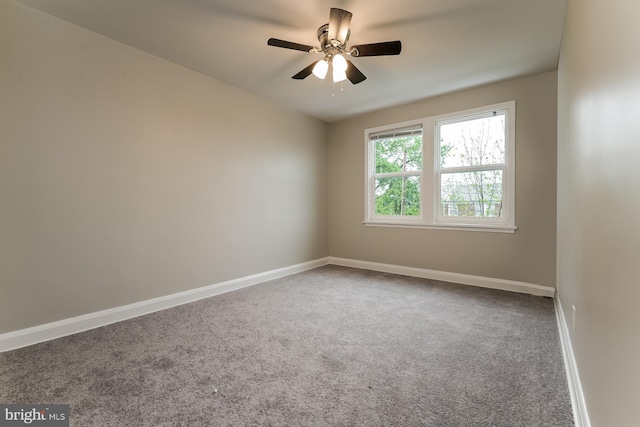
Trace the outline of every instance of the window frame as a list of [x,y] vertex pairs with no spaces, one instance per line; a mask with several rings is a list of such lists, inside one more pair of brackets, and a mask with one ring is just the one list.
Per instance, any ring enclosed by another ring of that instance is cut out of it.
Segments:
[[[368,158],[368,168],[371,172],[367,178],[368,185],[371,189],[371,197],[369,197],[367,210],[373,214],[370,218],[377,223],[390,224],[399,222],[403,224],[412,224],[417,225],[421,224],[424,214],[422,200],[424,168],[424,129],[422,121],[410,121],[372,129],[367,135],[373,148],[371,155]],[[376,173],[375,142],[378,139],[371,139],[376,135],[382,134],[388,132],[402,132],[408,129],[416,129],[421,128],[423,137],[422,148],[422,153],[423,161],[422,170],[418,171],[406,171],[380,174]],[[376,176],[385,175],[382,177],[403,177],[418,176],[420,181],[420,215],[412,216],[375,215],[375,184]]]
[[[365,129],[365,214],[364,225],[369,226],[422,228],[430,229],[479,231],[513,233],[517,229],[515,221],[515,136],[516,102],[514,100],[430,117],[429,117]],[[446,168],[447,173],[454,171],[503,170],[503,189],[502,214],[501,218],[485,217],[455,217],[440,215],[441,195],[440,185],[443,172],[440,163],[440,154],[439,125],[492,116],[495,112],[505,113],[505,162],[502,164],[473,167]],[[422,126],[422,150],[423,160],[422,171],[418,174],[411,172],[412,176],[420,176],[420,216],[397,216],[375,215],[375,177],[376,173],[375,154],[375,140],[370,137],[386,132],[398,131],[417,126]]]

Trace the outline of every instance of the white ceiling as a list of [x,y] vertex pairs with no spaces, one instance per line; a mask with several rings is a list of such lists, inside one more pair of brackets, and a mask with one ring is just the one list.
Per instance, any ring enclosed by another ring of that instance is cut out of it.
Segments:
[[[17,0],[22,3],[144,51],[329,122],[370,111],[508,78],[556,69],[560,47],[566,0],[226,0]],[[315,60],[321,59],[321,55],[267,46],[270,37],[317,46],[317,28],[328,21],[330,7],[338,7],[352,12],[350,45],[396,40],[402,40],[403,51],[399,56],[352,58],[353,62],[368,78],[358,85],[334,83],[329,79],[320,80],[312,76],[300,81],[290,78]]]

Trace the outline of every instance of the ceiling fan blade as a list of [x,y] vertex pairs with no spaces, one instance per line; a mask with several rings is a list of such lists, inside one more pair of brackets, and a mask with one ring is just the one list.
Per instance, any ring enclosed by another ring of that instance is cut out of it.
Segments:
[[366,77],[351,61],[347,60],[348,67],[347,67],[346,71],[346,75],[349,80],[354,84],[358,84],[366,79]]
[[319,61],[315,61],[307,67],[302,70],[292,77],[294,79],[300,80],[304,79],[310,75],[311,75],[314,67]]
[[331,8],[330,15],[328,33],[328,39],[330,43],[333,40],[338,40],[342,46],[346,43],[348,37],[350,22],[352,17],[352,13],[342,9],[335,8]]
[[368,56],[396,55],[400,54],[402,46],[400,41],[392,41],[388,42],[385,42],[352,46],[351,49],[357,51],[351,55],[353,56],[359,57]]
[[268,39],[268,45],[277,47],[284,48],[301,51],[305,52],[309,52],[315,49],[313,46],[306,45],[287,41],[273,38]]

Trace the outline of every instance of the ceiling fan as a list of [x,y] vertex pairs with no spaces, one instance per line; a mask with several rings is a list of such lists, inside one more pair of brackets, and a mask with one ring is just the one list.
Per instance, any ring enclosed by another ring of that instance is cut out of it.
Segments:
[[365,80],[366,76],[349,60],[343,56],[357,57],[392,55],[398,55],[401,51],[401,41],[395,41],[358,45],[347,48],[346,44],[350,36],[349,26],[352,18],[352,13],[338,8],[331,8],[329,23],[321,26],[316,33],[321,47],[316,47],[273,38],[268,39],[268,45],[311,53],[324,53],[324,58],[311,64],[291,78],[301,80],[312,74],[321,79],[325,78],[330,64],[332,67],[333,81],[337,82],[348,79],[355,85]]

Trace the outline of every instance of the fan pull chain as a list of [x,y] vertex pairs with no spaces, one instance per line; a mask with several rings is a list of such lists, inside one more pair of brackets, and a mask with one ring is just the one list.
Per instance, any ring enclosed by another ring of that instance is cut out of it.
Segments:
[[[335,98],[335,89],[336,83],[334,82],[332,82],[332,98]],[[344,92],[345,91],[344,82],[345,81],[341,81],[340,84],[340,92]]]

